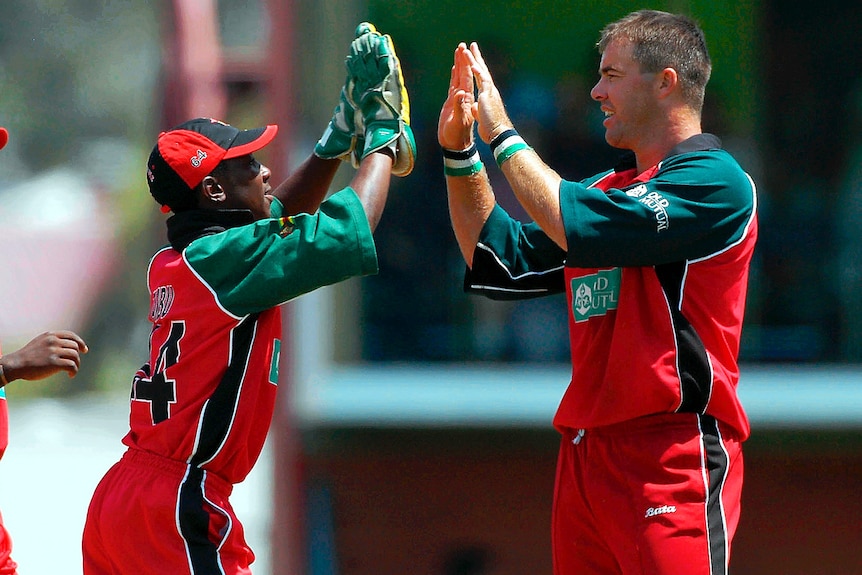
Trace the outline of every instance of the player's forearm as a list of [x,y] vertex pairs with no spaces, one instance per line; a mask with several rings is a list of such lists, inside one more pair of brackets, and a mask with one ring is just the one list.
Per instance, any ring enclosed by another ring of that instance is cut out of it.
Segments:
[[559,190],[562,179],[557,173],[545,164],[533,150],[525,148],[504,161],[501,168],[517,199],[528,214],[560,248],[567,249],[567,241],[560,208]]
[[391,171],[394,159],[387,148],[370,154],[362,160],[357,172],[350,184],[362,203],[371,231],[375,230],[381,218],[387,200],[391,177]]
[[496,203],[487,175],[484,170],[469,176],[446,176],[450,217],[452,225],[459,247],[468,266],[472,266],[473,255],[481,232]]
[[314,213],[326,197],[341,161],[334,159],[322,159],[312,155],[271,193],[283,203],[285,214]]

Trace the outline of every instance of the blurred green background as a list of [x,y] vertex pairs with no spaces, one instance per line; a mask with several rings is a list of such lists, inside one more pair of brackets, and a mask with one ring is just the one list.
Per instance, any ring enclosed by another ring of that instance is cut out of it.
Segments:
[[[283,31],[270,29],[267,3],[221,0],[219,35],[236,59],[263,53],[263,69],[288,58],[294,65],[290,162],[302,160],[325,125],[343,79],[342,57],[357,20],[368,18],[394,37],[410,92],[420,160],[414,173],[394,183],[390,204],[377,232],[382,272],[337,291],[336,360],[344,362],[426,362],[567,363],[565,324],[554,300],[492,305],[466,297],[461,291],[462,262],[449,227],[436,133],[437,113],[445,95],[454,47],[460,41],[479,41],[518,128],[547,161],[565,177],[576,179],[610,166],[617,153],[604,145],[597,105],[588,99],[599,59],[593,45],[603,24],[643,5],[633,2],[510,1],[295,2],[295,50],[288,54],[272,53],[266,42]],[[169,107],[163,64],[176,58],[166,40],[172,13],[170,1],[6,0],[0,30],[0,123],[11,131],[10,143],[0,154],[0,216],[3,220],[0,340],[7,353],[44,329],[68,327],[81,332],[93,349],[72,386],[61,375],[39,383],[10,386],[9,395],[70,394],[82,390],[124,389],[146,354],[148,297],[143,279],[149,255],[163,242],[163,218],[146,192],[143,164]],[[860,184],[860,12],[853,2],[707,1],[656,1],[649,7],[690,13],[704,26],[715,69],[707,93],[704,128],[719,135],[759,184],[761,237],[752,277],[742,360],[755,363],[857,363],[862,357],[862,256],[858,223],[862,204]],[[265,82],[247,76],[226,78],[231,101],[226,119],[243,127],[266,119]],[[504,182],[496,181],[502,204],[511,206]]]
[[[394,37],[410,92],[419,157],[414,173],[396,181],[377,232],[380,274],[310,294],[289,305],[286,338],[295,344],[295,411],[304,434],[301,457],[334,458],[330,479],[338,480],[338,457],[356,456],[371,469],[381,467],[371,451],[410,453],[416,461],[459,447],[471,463],[499,456],[511,474],[512,436],[557,440],[549,421],[568,376],[566,318],[558,298],[506,304],[465,297],[461,287],[464,265],[449,225],[436,127],[457,42],[478,40],[517,127],[531,145],[563,176],[574,180],[611,166],[618,153],[605,145],[598,106],[588,98],[600,57],[593,47],[602,25],[644,5],[633,2],[551,1],[218,0],[218,30],[209,33],[201,16],[191,19],[195,31],[217,35],[225,50],[224,90],[228,100],[223,119],[243,128],[278,120],[283,138],[260,153],[278,178],[308,154],[327,123],[344,77],[343,59],[356,23],[366,18]],[[180,120],[171,0],[4,0],[0,28],[0,125],[9,128],[10,142],[0,153],[0,343],[7,354],[45,329],[72,328],[91,344],[78,378],[13,383],[6,391],[11,400],[13,443],[0,468],[11,483],[26,478],[26,490],[5,490],[4,517],[16,536],[19,562],[43,558],[46,539],[65,569],[81,551],[76,542],[92,487],[120,450],[131,378],[146,357],[149,331],[146,265],[164,240],[164,218],[146,190],[144,165],[157,133]],[[737,546],[752,573],[769,573],[777,557],[807,573],[852,561],[857,498],[862,344],[862,53],[859,2],[713,1],[653,1],[648,7],[690,13],[704,27],[715,66],[705,105],[704,128],[717,134],[759,185],[760,238],[752,271],[742,353],[744,402],[757,429],[748,451],[750,520]],[[296,464],[294,452],[278,442],[272,461],[266,452],[247,491],[249,502],[236,501],[263,573],[270,562],[293,574],[281,539],[293,536],[280,515],[298,507],[285,493]],[[498,171],[490,170],[501,204],[519,213]],[[203,49],[190,60],[189,76],[208,67],[208,53]],[[283,441],[296,427],[281,420],[270,440]],[[272,24],[275,9],[293,11],[288,26]],[[368,453],[339,441],[370,436]],[[371,487],[390,492],[391,482],[416,480],[399,475]],[[345,185],[352,170],[344,166],[335,184]],[[547,461],[541,447],[527,466]],[[519,486],[517,471],[505,481]]]

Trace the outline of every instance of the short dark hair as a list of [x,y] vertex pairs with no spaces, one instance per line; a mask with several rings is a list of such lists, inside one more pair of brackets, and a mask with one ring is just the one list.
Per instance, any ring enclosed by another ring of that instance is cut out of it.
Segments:
[[698,112],[702,110],[706,85],[710,77],[712,66],[703,31],[693,19],[684,15],[652,10],[639,10],[609,24],[602,31],[597,47],[601,54],[610,43],[622,40],[631,43],[633,57],[643,71],[656,73],[668,67],[677,71],[683,96],[690,106]]

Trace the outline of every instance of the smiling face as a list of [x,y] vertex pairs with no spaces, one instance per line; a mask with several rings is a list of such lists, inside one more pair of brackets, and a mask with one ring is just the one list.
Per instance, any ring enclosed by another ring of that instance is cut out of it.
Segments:
[[603,51],[600,64],[600,78],[591,91],[591,97],[601,104],[601,109],[606,117],[603,123],[606,130],[606,141],[613,147],[637,151],[649,138],[655,124],[660,120],[661,114],[657,104],[657,90],[660,77],[657,73],[642,72],[640,66],[633,58],[631,43],[619,40],[610,43]]
[[258,220],[271,217],[270,207],[273,197],[268,193],[272,190],[269,181],[271,174],[270,170],[255,159],[253,155],[250,154],[222,161],[212,174],[218,185],[222,194],[217,207],[223,209],[247,209],[251,211],[255,219]]

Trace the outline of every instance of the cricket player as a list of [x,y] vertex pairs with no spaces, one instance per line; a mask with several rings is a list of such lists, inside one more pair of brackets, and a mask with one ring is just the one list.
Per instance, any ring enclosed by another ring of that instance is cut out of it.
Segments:
[[[68,330],[58,330],[45,332],[33,338],[25,346],[4,356],[0,350],[0,459],[8,446],[9,434],[8,407],[5,390],[7,384],[17,379],[28,380],[40,380],[62,371],[66,371],[69,377],[75,377],[79,370],[81,356],[89,351],[88,346],[78,334]],[[0,516],[0,575],[16,575],[18,564],[11,558],[12,540]],[[5,147],[9,139],[9,131],[4,127],[0,127],[0,149]]]
[[[465,283],[468,291],[501,300],[566,292],[573,374],[553,420],[561,435],[552,519],[553,562],[555,575],[726,575],[740,511],[743,465],[741,445],[751,430],[737,391],[739,349],[750,263],[757,236],[755,184],[715,136],[701,131],[701,112],[711,64],[702,30],[688,16],[642,9],[608,25],[601,33],[599,78],[590,94],[603,111],[606,142],[631,153],[615,168],[578,182],[564,181],[516,132],[477,44],[457,46],[449,93],[440,115],[437,138],[442,148],[452,224],[468,268]],[[473,127],[492,150],[495,161],[533,222],[517,222],[498,205],[474,142]]]
[[[286,181],[272,188],[270,170],[253,156],[277,135],[275,124],[245,131],[213,119],[195,118],[160,134],[146,166],[150,192],[158,203],[173,214],[167,221],[168,245],[154,254],[148,269],[151,332],[149,358],[132,379],[129,430],[124,439],[126,454],[105,475],[93,495],[83,535],[83,563],[85,575],[154,574],[247,575],[254,558],[229,500],[233,485],[245,479],[262,450],[275,405],[282,331],[280,305],[316,288],[378,271],[373,232],[382,214],[392,174],[409,174],[415,156],[406,91],[391,39],[363,23],[347,57],[348,76],[332,120],[311,155]],[[324,200],[342,159],[359,166],[349,186]]]

